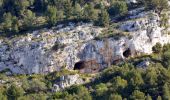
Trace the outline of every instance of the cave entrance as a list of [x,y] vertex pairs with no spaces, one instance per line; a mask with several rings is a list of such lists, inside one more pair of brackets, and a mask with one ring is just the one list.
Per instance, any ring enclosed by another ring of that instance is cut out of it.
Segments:
[[123,56],[127,58],[131,55],[131,50],[129,48],[127,49],[123,52]]
[[74,70],[80,70],[80,72],[85,73],[91,73],[96,72],[100,70],[99,64],[94,60],[90,60],[88,61],[82,61],[75,63],[74,68]]
[[79,61],[81,62],[77,62],[74,66],[74,70],[80,70],[84,68],[85,68],[85,62],[83,61]]

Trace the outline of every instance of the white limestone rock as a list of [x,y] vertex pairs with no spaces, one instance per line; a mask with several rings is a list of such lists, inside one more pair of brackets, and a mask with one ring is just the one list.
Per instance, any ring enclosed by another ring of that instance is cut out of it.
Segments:
[[62,90],[73,85],[83,84],[84,82],[79,76],[78,74],[74,74],[76,75],[71,75],[61,76],[59,81],[57,82],[53,85],[53,89],[51,89],[55,92]]
[[[77,52],[75,48],[73,48],[79,45],[79,43],[80,43],[88,41],[92,39],[101,32],[102,28],[92,26],[92,24],[87,24],[81,23],[78,26],[71,23],[68,26],[64,27],[61,25],[58,26],[48,30],[47,29],[43,29],[38,31],[34,31],[33,33],[29,33],[24,36],[17,37],[9,39],[1,39],[0,46],[0,71],[5,69],[9,69],[14,73],[23,74],[42,73],[46,73],[55,71],[60,69],[65,63],[62,61],[67,61],[65,62],[70,64],[68,65],[72,65],[72,64],[67,56],[69,56],[72,58],[76,57]],[[57,43],[68,45],[64,48],[64,52],[60,47],[58,51],[56,51],[52,50],[53,46]],[[61,58],[55,58],[61,56],[55,53],[58,52],[63,52],[58,54],[63,54]],[[61,29],[55,29],[59,27]],[[59,61],[61,60],[62,62]]]
[[[140,10],[136,13],[135,11],[131,11],[131,15],[129,16],[133,20],[122,22],[118,28],[122,31],[129,31],[131,39],[127,36],[119,37],[119,39],[114,39],[114,37],[101,40],[94,40],[94,38],[102,32],[103,28],[93,26],[91,23],[86,24],[84,23],[75,24],[71,23],[67,26],[59,25],[50,29],[44,29],[30,33],[26,34],[26,36],[15,37],[15,38],[0,39],[0,71],[8,68],[14,73],[23,74],[42,73],[46,73],[55,71],[59,71],[63,66],[70,70],[74,69],[76,62],[88,62],[93,61],[98,64],[98,69],[102,69],[106,67],[111,63],[113,63],[120,59],[124,59],[128,56],[134,56],[142,54],[152,54],[152,47],[158,42],[163,45],[169,43],[170,43],[170,37],[168,34],[164,34],[164,28],[160,27],[160,20],[159,16],[155,13],[151,12],[139,12],[144,10]],[[55,45],[59,47],[56,50],[52,50]]]

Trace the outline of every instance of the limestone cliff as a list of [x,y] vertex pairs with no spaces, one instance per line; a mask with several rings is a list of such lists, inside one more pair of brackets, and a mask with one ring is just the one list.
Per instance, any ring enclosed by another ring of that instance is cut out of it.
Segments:
[[119,60],[124,59],[130,56],[134,56],[142,54],[152,54],[152,47],[158,42],[162,44],[170,43],[170,36],[166,32],[163,27],[160,27],[160,20],[159,16],[155,13],[151,11],[146,12],[142,10],[145,8],[139,8],[129,12],[128,20],[119,23],[117,30],[125,32],[129,35],[122,36],[117,39],[114,37],[105,38],[98,40],[94,38],[101,35],[106,29],[94,26],[90,23],[81,23],[75,24],[70,22],[69,25],[59,25],[53,28],[49,29],[44,29],[36,31],[29,33],[24,36],[15,37],[11,38],[4,38],[0,39],[0,70],[9,69],[14,73],[24,74],[24,73],[28,74],[37,73],[46,73],[55,71],[59,71],[63,67],[73,70],[74,69],[79,69],[83,72],[93,72],[98,71],[102,69]]

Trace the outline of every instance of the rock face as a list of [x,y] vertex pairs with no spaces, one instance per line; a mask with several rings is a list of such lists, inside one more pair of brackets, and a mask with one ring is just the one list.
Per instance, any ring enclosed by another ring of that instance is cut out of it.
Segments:
[[57,82],[55,82],[57,83],[53,85],[53,89],[52,90],[56,92],[71,86],[74,85],[79,84],[83,84],[84,83],[82,79],[80,78],[78,74],[73,75],[61,76],[59,81]]
[[[67,26],[59,25],[50,30],[46,29],[43,29],[39,31],[34,31],[33,33],[29,33],[25,36],[16,37],[12,38],[4,38],[0,39],[0,70],[9,69],[14,73],[22,74],[43,73],[54,72],[52,71],[60,70],[61,67],[66,66],[71,69],[70,66],[73,65],[74,67],[74,63],[75,59],[78,59],[77,55],[79,51],[75,48],[77,48],[85,42],[86,42],[92,39],[100,33],[101,33],[102,28],[96,27],[95,27],[91,24],[79,23],[79,25],[74,25],[76,24],[69,23],[69,25]],[[56,50],[52,49],[58,44],[66,46],[62,47],[59,46],[57,50],[55,49]]]
[[158,42],[162,44],[170,43],[170,36],[164,33],[164,28],[160,27],[160,20],[159,16],[155,13],[151,12],[140,12],[144,9],[142,7],[136,11],[129,11],[130,15],[129,17],[130,21],[126,21],[119,24],[119,30],[124,31],[130,35],[128,36],[124,36],[117,39],[113,38],[115,37],[106,38],[99,40],[94,40],[94,38],[100,35],[104,29],[99,27],[96,27],[91,24],[80,23],[76,25],[72,23],[66,26],[62,25],[58,25],[58,26],[51,29],[44,29],[30,33],[25,36],[16,37],[12,38],[0,39],[0,70],[9,69],[14,73],[24,74],[41,73],[46,73],[55,71],[59,71],[63,67],[70,69],[78,69],[84,72],[93,72],[98,71],[121,59],[124,59],[130,56],[134,56],[142,54],[152,54],[152,47]]

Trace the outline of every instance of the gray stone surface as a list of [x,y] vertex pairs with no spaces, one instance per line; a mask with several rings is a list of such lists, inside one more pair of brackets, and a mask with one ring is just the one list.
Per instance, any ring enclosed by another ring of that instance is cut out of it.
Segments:
[[[58,25],[58,26],[51,29],[44,29],[36,31],[29,33],[24,36],[17,37],[13,38],[4,38],[0,39],[0,70],[9,69],[14,73],[23,74],[42,73],[46,73],[55,71],[59,71],[63,66],[70,70],[74,69],[74,65],[78,62],[83,61],[93,61],[97,62],[100,66],[100,70],[105,67],[110,63],[112,63],[120,59],[125,59],[124,53],[128,50],[130,50],[130,56],[138,55],[143,54],[152,54],[152,47],[158,42],[163,45],[169,43],[170,43],[170,36],[164,33],[164,28],[160,26],[160,20],[159,16],[155,13],[151,12],[139,12],[143,10],[139,10],[137,14],[134,10],[130,12],[132,14],[128,17],[133,19],[120,23],[119,28],[122,31],[127,31],[131,36],[124,36],[117,40],[113,38],[108,38],[101,40],[94,40],[95,37],[102,33],[103,28],[97,27],[89,23],[79,23],[79,26],[72,23],[66,26],[62,25]],[[57,43],[59,48],[55,50],[52,49]]]
[[78,74],[74,74],[76,75],[71,75],[61,76],[59,81],[57,82],[53,85],[53,89],[51,89],[55,92],[62,90],[73,85],[83,84],[84,83],[82,79],[80,78]]

